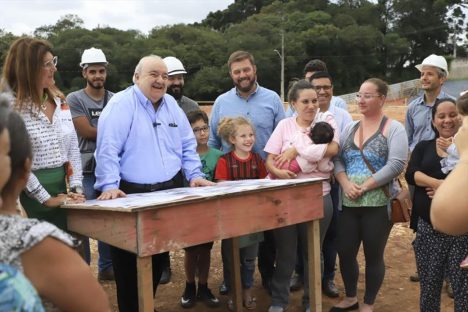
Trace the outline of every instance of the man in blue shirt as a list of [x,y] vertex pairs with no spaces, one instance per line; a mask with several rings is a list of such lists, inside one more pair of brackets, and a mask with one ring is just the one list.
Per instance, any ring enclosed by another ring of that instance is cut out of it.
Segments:
[[448,67],[445,58],[442,56],[432,54],[423,60],[423,62],[415,67],[420,71],[421,88],[425,91],[410,102],[406,113],[405,124],[405,129],[407,133],[410,151],[412,151],[418,142],[425,140],[430,140],[434,138],[435,134],[431,127],[432,121],[431,113],[432,107],[437,99],[448,98],[454,98],[442,91],[442,87],[448,76]]
[[[101,114],[98,126],[96,154],[96,178],[95,189],[102,192],[98,199],[103,200],[126,196],[126,193],[143,193],[183,186],[182,171],[192,187],[212,185],[213,183],[204,179],[201,162],[196,150],[197,143],[190,125],[184,113],[173,97],[165,94],[168,80],[167,67],[159,56],[151,55],[142,58],[136,67],[133,79],[134,85],[114,95]],[[138,311],[138,295],[136,269],[136,254],[111,246],[111,251],[117,289],[119,311],[132,312]],[[154,255],[152,259],[153,271],[153,288],[155,293],[161,274],[161,255]]]
[[[267,158],[264,148],[273,131],[277,125],[285,116],[283,104],[279,96],[273,91],[260,86],[257,81],[256,68],[254,61],[253,55],[248,52],[242,51],[236,51],[229,56],[228,64],[229,72],[234,84],[234,88],[221,95],[216,99],[212,109],[210,124],[210,136],[208,144],[211,147],[221,149],[226,153],[230,151],[230,145],[226,142],[222,141],[217,132],[219,121],[224,117],[231,117],[242,116],[250,120],[256,129],[256,139],[253,151],[260,154],[263,159]],[[274,250],[274,240],[271,231],[266,231],[264,241],[259,245],[258,265],[262,278],[262,283],[264,287],[269,288],[271,278],[273,273],[275,257]],[[220,288],[221,293],[225,293],[226,289],[222,285]]]

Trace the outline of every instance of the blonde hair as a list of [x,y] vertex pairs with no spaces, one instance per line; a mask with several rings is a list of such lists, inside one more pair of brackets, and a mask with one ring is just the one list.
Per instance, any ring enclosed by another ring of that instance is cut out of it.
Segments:
[[251,127],[255,135],[255,128],[251,122],[247,119],[243,117],[226,117],[221,119],[218,125],[217,133],[221,138],[232,146],[230,139],[236,136],[237,130],[240,126],[246,125]]

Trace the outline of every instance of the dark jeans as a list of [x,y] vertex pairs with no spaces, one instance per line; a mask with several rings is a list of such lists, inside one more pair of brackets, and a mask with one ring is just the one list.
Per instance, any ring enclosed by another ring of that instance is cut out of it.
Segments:
[[333,205],[333,213],[332,218],[324,239],[322,247],[322,251],[324,260],[324,269],[322,277],[323,281],[329,280],[333,280],[335,276],[335,272],[337,253],[336,241],[337,233],[338,203],[339,205],[339,184],[339,182],[331,183],[331,189],[330,193]]
[[[333,206],[333,213],[331,221],[327,230],[325,236],[322,247],[322,251],[324,266],[323,268],[322,281],[333,280],[335,276],[336,261],[337,255],[336,241],[337,231],[338,206],[339,204],[339,182],[331,183],[331,187],[330,194]],[[299,275],[301,280],[303,281],[304,271],[304,266],[302,254],[302,244],[297,244],[297,250],[295,271],[297,275]]]
[[[134,312],[139,311],[138,304],[138,291],[137,280],[136,255],[132,253],[115,247],[111,247],[111,252],[117,290],[118,307],[120,312]],[[162,273],[164,261],[164,256],[159,254],[152,256],[153,276],[153,294],[155,294]],[[120,187],[121,190],[128,194],[150,192],[142,186],[140,188],[138,185],[121,180]],[[179,173],[170,180],[167,181],[156,190],[161,190],[175,188],[183,186],[182,175]]]
[[[98,262],[98,268],[99,272],[105,271],[112,267],[112,261],[110,251],[110,246],[98,240],[98,255],[99,253]],[[96,192],[94,189],[94,184],[96,180],[94,173],[83,173],[83,188],[85,196],[87,200],[96,198]],[[90,265],[91,259],[89,242],[89,238],[83,237],[82,243],[84,249],[85,261]]]
[[265,287],[269,287],[273,274],[275,267],[276,250],[274,237],[273,230],[264,231],[264,240],[259,243],[258,256],[258,268],[261,275],[262,281],[262,285]]

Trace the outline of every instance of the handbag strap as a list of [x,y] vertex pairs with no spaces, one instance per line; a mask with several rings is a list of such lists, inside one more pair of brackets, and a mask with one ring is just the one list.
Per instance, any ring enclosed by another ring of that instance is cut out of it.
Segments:
[[[363,152],[363,131],[362,122],[360,122],[358,132],[359,130],[359,150],[363,160],[369,169],[372,173],[374,175],[376,171],[365,156]],[[381,122],[381,124],[379,128],[379,132],[383,133],[384,126],[388,120],[387,121],[388,117],[384,116]],[[383,185],[381,188],[387,197],[390,198],[389,192]]]

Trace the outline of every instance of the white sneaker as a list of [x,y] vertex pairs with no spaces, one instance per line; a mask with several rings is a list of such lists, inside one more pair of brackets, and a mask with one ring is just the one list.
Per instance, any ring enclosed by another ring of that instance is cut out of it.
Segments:
[[278,306],[270,306],[268,310],[268,312],[283,312],[286,310],[282,307]]

